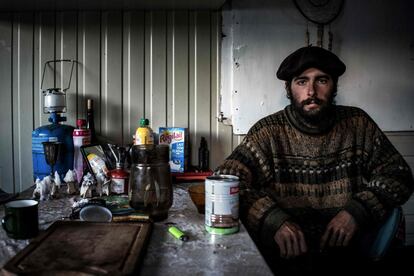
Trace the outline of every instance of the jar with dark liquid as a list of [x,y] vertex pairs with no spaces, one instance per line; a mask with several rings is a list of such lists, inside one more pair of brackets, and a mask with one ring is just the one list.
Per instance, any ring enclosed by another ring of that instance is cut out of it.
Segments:
[[168,211],[172,205],[173,199],[172,183],[169,162],[169,145],[158,145],[148,144],[146,145],[134,145],[132,149],[132,163],[129,184],[129,194],[130,206],[138,211],[148,214],[154,221],[158,221],[168,218]]

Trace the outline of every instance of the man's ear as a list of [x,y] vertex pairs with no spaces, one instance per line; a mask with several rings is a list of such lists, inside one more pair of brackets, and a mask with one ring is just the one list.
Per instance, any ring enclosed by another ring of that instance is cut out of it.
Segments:
[[291,87],[290,89],[291,82],[289,81],[285,81],[285,83],[286,97],[290,100],[292,98],[291,93]]

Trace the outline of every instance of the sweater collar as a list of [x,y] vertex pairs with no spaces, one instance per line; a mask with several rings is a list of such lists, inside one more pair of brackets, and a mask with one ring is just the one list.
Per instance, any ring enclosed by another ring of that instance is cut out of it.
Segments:
[[316,124],[313,124],[308,121],[299,113],[295,109],[292,105],[288,105],[285,109],[285,113],[287,118],[291,125],[298,129],[300,131],[307,134],[321,134],[326,132],[331,129],[335,122],[335,105],[328,111],[327,116]]

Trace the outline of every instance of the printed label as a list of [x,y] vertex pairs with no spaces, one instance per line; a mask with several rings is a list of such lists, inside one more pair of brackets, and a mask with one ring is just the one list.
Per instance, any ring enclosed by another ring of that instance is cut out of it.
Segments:
[[170,163],[171,172],[184,172],[185,170],[188,158],[188,145],[186,139],[186,128],[181,128],[175,127],[169,128],[159,127],[159,144],[168,144],[170,147],[170,158],[169,165]]
[[113,177],[111,184],[111,192],[118,194],[121,194],[125,192],[125,179],[114,179]]
[[209,180],[207,177],[205,184],[205,225],[216,228],[238,227],[239,209],[239,185],[238,180],[233,181],[229,181],[229,179],[223,178],[223,180]]

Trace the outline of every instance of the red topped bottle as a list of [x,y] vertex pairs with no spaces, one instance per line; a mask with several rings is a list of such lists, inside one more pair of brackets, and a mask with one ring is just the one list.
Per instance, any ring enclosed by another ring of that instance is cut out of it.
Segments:
[[91,143],[91,134],[90,130],[86,128],[86,120],[84,119],[77,119],[76,123],[77,127],[73,132],[74,155],[74,169],[76,170],[77,178],[78,182],[80,182],[82,178],[85,167],[86,169],[86,164],[85,164],[80,151],[80,147],[83,145],[86,145]]
[[122,164],[118,162],[116,164],[116,169],[110,171],[111,181],[111,193],[114,194],[127,194],[128,192],[129,174],[124,169]]

